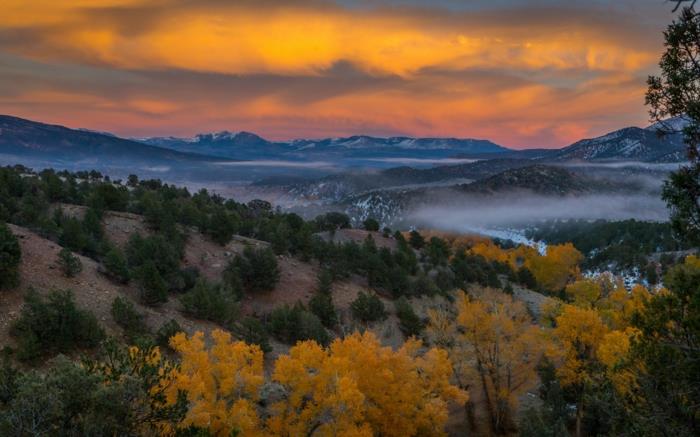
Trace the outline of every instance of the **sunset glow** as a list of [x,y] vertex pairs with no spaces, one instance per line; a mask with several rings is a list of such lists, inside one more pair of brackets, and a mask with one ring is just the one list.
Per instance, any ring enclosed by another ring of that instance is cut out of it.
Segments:
[[568,2],[481,1],[471,2],[347,1],[97,0],[4,0],[0,8],[0,112],[69,126],[105,130],[126,136],[186,135],[215,130],[249,130],[272,139],[335,136],[354,134],[475,137],[489,139],[510,147],[560,147],[577,140],[628,125],[645,125],[647,118],[643,102],[646,76],[654,72],[661,48],[661,32],[671,15],[670,8],[660,0]]

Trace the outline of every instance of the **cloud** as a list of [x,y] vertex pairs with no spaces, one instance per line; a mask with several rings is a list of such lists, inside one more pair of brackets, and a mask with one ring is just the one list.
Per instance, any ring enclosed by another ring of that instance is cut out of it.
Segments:
[[204,130],[247,129],[274,139],[357,134],[482,137],[515,147],[562,146],[579,138],[593,136],[623,125],[642,123],[647,116],[642,105],[645,76],[653,70],[661,48],[661,31],[670,16],[665,5],[630,1],[573,3],[507,1],[441,2],[413,1],[331,1],[115,0],[79,0],[68,2],[42,0],[5,0],[0,18],[0,111],[22,116],[116,132],[124,135],[191,134]]

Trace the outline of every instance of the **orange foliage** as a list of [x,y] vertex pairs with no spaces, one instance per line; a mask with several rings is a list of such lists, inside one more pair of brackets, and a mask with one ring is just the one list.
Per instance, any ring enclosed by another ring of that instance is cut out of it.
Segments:
[[[447,352],[435,348],[422,353],[420,341],[410,340],[398,351],[382,346],[372,333],[356,334],[334,341],[329,348],[324,348],[312,341],[300,342],[276,361],[271,379],[265,383],[262,352],[259,347],[232,341],[229,334],[216,329],[212,334],[214,345],[207,350],[201,332],[189,338],[180,333],[171,339],[171,345],[182,357],[181,367],[176,371],[168,396],[169,402],[174,403],[179,389],[186,391],[190,407],[180,427],[194,426],[208,430],[212,435],[227,436],[238,433],[245,436],[289,436],[293,435],[346,436],[368,436],[377,435],[394,436],[441,435],[448,416],[447,406],[449,401],[466,402],[466,394],[450,383],[452,368]],[[285,395],[269,407],[267,420],[260,419],[258,403],[263,385],[280,387]]]

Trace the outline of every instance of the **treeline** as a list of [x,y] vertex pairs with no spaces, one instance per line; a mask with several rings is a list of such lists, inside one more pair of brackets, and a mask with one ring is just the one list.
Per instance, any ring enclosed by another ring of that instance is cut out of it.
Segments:
[[[607,269],[610,264],[620,271],[635,268],[654,280],[654,273],[649,274],[649,255],[661,252],[671,252],[692,249],[692,243],[686,239],[680,239],[675,235],[670,222],[650,222],[631,219],[620,221],[599,220],[593,221],[582,220],[552,221],[541,224],[525,233],[528,237],[540,241],[545,241],[549,244],[561,244],[569,241],[586,256],[581,267],[592,270]],[[668,265],[670,261],[662,264]]]

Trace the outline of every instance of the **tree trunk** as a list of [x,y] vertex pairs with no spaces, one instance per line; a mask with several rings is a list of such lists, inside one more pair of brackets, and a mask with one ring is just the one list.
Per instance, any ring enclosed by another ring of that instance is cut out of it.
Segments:
[[583,403],[582,399],[580,399],[577,404],[576,419],[576,425],[575,436],[577,437],[581,437],[582,435],[581,429],[583,413]]

